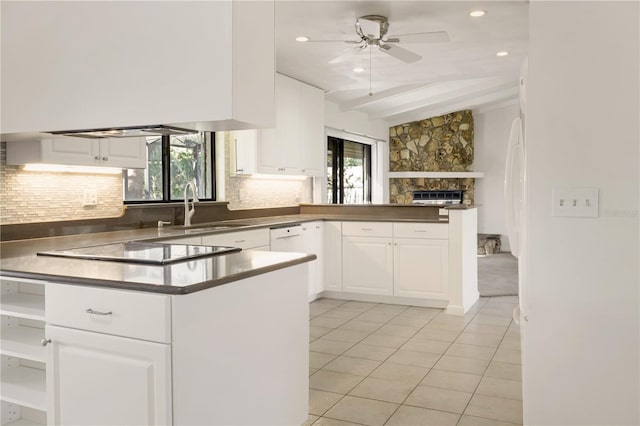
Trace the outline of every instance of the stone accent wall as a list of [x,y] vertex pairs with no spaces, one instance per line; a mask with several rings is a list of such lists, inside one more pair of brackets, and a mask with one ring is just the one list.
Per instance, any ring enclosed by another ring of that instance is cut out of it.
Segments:
[[224,148],[225,156],[225,200],[219,201],[229,201],[229,209],[234,210],[252,208],[267,208],[296,206],[300,203],[312,203],[312,177],[301,180],[280,179],[276,177],[272,179],[256,178],[248,176],[230,176],[231,164],[229,132],[225,132]]
[[[473,155],[474,150],[473,139],[474,126],[471,110],[465,110],[440,116],[390,127],[389,169],[391,172],[402,171],[458,172],[472,171]],[[460,189],[464,191],[464,204],[473,204],[473,179],[428,179],[418,178],[404,179],[391,178],[390,183],[390,203],[412,203],[412,191],[421,190]]]
[[[55,172],[34,172],[24,171],[20,166],[6,165],[6,142],[0,142],[0,224],[13,224],[98,218],[117,217],[123,213],[123,188],[122,175]],[[97,191],[98,206],[82,207],[83,191],[88,189]]]

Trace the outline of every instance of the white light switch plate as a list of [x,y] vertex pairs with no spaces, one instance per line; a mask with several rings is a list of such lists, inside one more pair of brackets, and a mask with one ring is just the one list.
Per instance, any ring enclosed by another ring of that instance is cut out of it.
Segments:
[[598,217],[598,188],[564,187],[566,188],[552,188],[552,216],[557,217]]

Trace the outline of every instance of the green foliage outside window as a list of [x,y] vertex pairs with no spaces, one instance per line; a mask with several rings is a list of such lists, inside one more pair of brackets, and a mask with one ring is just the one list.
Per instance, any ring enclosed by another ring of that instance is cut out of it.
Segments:
[[212,168],[210,150],[212,145],[202,132],[193,135],[179,136],[172,136],[168,139],[169,147],[169,164],[165,165],[163,161],[163,143],[167,144],[167,138],[149,137],[147,141],[148,164],[146,169],[130,169],[125,171],[125,201],[162,201],[164,196],[163,168],[168,166],[169,182],[169,200],[182,200],[184,196],[184,188],[187,183],[195,181],[199,199],[212,199]]

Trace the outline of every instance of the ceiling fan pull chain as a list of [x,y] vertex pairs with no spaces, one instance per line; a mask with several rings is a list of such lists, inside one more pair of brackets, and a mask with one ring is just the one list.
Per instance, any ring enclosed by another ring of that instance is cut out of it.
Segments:
[[369,96],[372,96],[372,59],[371,61],[372,53],[372,49],[370,46],[369,51],[369,92]]

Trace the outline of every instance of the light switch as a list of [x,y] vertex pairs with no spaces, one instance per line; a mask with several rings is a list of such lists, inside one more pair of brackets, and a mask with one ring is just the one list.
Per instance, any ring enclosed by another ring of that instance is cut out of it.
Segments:
[[552,216],[557,217],[598,217],[598,188],[565,187],[563,188],[552,188]]

